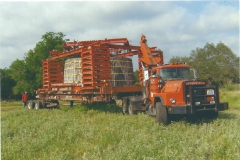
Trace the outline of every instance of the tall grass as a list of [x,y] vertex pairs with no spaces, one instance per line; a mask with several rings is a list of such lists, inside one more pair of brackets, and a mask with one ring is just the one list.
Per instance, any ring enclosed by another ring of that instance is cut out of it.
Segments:
[[22,109],[22,102],[1,102],[1,158],[5,160],[15,160],[38,159],[42,160],[71,159],[127,159],[145,159],[149,160],[168,159],[214,159],[212,160],[227,159],[236,160],[240,159],[240,91],[229,91],[222,89],[220,93],[221,101],[229,102],[229,110],[219,113],[219,118],[214,120],[208,119],[201,119],[196,122],[191,123],[182,118],[180,121],[174,121],[168,126],[157,125],[154,118],[141,113],[133,116],[123,115],[118,107],[112,104],[77,105],[72,108],[68,107],[61,107],[61,109],[54,109],[32,110]]
[[220,93],[220,101],[223,102],[228,102],[229,104],[229,108],[232,109],[239,109],[240,111],[240,90],[235,91],[221,90]]
[[[122,114],[117,107],[109,104],[108,106],[100,105],[96,105],[91,108],[79,105],[72,108],[64,107],[60,109],[26,110],[22,109],[7,112],[1,116],[1,133],[2,159],[6,160],[37,159],[47,160],[66,159],[130,159],[210,159],[240,159],[240,110],[228,110],[219,114],[219,118],[214,120],[204,119],[194,123],[189,123],[183,119],[178,122],[173,122],[168,126],[159,125],[155,122],[155,118],[146,115],[142,113],[132,116]],[[110,112],[109,107],[113,107]]]

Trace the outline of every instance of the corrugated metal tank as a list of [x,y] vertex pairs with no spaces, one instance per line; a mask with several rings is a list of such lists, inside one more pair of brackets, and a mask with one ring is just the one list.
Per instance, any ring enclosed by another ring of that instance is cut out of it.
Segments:
[[111,69],[112,85],[115,86],[126,86],[133,85],[133,70],[132,59],[130,58],[111,58]]

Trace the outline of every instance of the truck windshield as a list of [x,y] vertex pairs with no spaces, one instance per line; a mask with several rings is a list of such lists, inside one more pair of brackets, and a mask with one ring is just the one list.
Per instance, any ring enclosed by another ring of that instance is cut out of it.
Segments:
[[163,79],[164,80],[182,79],[190,79],[190,73],[188,68],[162,68],[164,69],[160,69],[160,75]]

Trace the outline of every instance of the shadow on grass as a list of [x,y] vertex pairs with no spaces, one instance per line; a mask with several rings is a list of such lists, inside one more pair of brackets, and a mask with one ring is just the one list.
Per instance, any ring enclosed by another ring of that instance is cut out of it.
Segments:
[[237,119],[238,115],[239,114],[234,113],[224,112],[219,112],[219,114],[218,118],[221,119]]
[[117,104],[111,103],[98,102],[94,103],[83,103],[76,105],[73,107],[68,107],[60,108],[64,111],[68,111],[71,110],[80,112],[84,112],[86,113],[90,111],[102,112],[109,113],[121,113],[121,108],[116,105]]
[[211,123],[215,121],[217,119],[237,119],[238,115],[234,113],[223,112],[219,112],[218,117],[212,117],[211,115],[207,115],[201,114],[184,116],[182,115],[177,116],[175,115],[171,117],[171,121],[174,122],[176,122],[185,121],[186,123],[198,125],[204,123]]

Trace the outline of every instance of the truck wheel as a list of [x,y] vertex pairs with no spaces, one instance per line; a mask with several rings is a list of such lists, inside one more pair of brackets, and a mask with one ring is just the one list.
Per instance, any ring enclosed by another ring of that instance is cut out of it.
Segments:
[[160,102],[157,102],[156,105],[156,122],[160,124],[161,123],[164,125],[168,125],[170,123],[169,116],[167,112],[167,110],[165,106],[162,106],[164,105]]
[[129,115],[132,115],[137,113],[137,111],[135,110],[133,110],[133,108],[131,104],[130,104],[128,108]]
[[123,106],[122,108],[122,112],[125,114],[128,114],[128,110],[127,106]]
[[33,101],[29,101],[27,105],[27,107],[29,110],[34,108],[34,102]]
[[36,101],[35,104],[35,109],[37,110],[42,108],[42,102],[40,101]]
[[124,100],[122,103],[122,111],[124,114],[128,114],[128,109],[127,104]]

